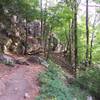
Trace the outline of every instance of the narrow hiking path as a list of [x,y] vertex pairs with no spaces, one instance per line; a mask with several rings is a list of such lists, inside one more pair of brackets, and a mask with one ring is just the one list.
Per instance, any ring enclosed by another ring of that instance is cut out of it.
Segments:
[[42,65],[29,63],[29,65],[17,65],[16,63],[15,67],[11,67],[13,68],[3,65],[4,64],[0,64],[0,100],[35,100],[36,96],[40,95],[39,94],[40,87],[39,86],[38,76],[40,72],[44,71],[44,67]]
[[72,66],[69,62],[68,59],[67,60],[63,53],[59,53],[61,52],[57,53],[52,53],[51,56],[54,62],[62,67],[63,69],[64,70],[68,73],[72,75],[76,74],[75,73]]

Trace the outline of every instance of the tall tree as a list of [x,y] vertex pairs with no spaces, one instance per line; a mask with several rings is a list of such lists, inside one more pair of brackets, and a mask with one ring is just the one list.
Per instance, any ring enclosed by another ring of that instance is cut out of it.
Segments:
[[75,40],[75,73],[77,73],[76,70],[77,69],[78,57],[77,53],[78,53],[77,40],[77,0],[73,1],[75,2],[75,6],[74,17],[74,28]]
[[92,62],[92,55],[93,43],[95,30],[96,20],[97,15],[95,15],[95,16],[92,28],[93,28],[92,37],[91,38],[90,51],[90,56],[89,63],[91,66]]
[[86,0],[86,67],[88,65],[89,57],[89,29],[88,25],[89,21],[88,16],[88,0]]

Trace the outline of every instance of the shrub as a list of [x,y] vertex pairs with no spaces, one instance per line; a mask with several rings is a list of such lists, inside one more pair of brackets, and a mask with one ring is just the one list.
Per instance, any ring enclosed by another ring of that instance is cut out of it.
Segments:
[[72,100],[72,98],[71,94],[70,94],[68,89],[65,85],[63,80],[65,77],[64,78],[64,73],[61,69],[60,67],[59,67],[55,64],[50,61],[49,60],[49,65],[51,65],[47,68],[49,69],[44,73],[41,73],[40,76],[41,89],[40,93],[41,91],[41,95],[36,99],[39,100]]
[[[79,89],[81,88],[76,87],[72,87],[68,85],[67,86],[64,82],[65,78],[65,74],[62,69],[62,68],[50,61],[49,62],[48,70],[46,72],[42,73],[41,73],[39,77],[41,90],[40,91],[40,96],[38,96],[36,100],[74,100],[76,96],[77,100],[86,100],[86,96],[87,96],[84,91],[84,93]],[[77,93],[76,91],[77,89]]]
[[100,68],[94,67],[96,68],[89,68],[85,70],[87,71],[85,71],[78,76],[77,81],[80,85],[87,89],[95,96],[100,98]]

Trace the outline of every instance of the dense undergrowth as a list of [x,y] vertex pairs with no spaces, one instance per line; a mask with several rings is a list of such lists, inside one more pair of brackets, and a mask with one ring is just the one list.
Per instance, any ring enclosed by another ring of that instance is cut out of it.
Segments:
[[66,79],[65,74],[61,67],[60,67],[52,62],[53,61],[49,61],[49,65],[46,72],[40,74],[40,78],[39,76],[41,89],[40,92],[40,96],[37,97],[37,100],[86,100],[87,96],[89,95],[87,91],[85,91],[81,90],[79,86],[72,84],[74,85],[66,84],[65,85],[65,81]]
[[87,68],[86,71],[80,72],[80,74],[78,76],[76,84],[86,89],[94,96],[100,100],[100,68],[98,67],[95,67],[91,68]]

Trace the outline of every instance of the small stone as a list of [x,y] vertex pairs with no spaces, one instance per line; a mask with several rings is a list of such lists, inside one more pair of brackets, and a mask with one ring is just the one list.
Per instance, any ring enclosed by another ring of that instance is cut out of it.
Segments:
[[19,90],[17,89],[19,88],[15,88],[15,91]]
[[0,97],[2,95],[1,91],[0,93]]
[[74,98],[74,100],[77,100],[77,98]]
[[87,96],[87,100],[93,100],[92,96]]
[[30,98],[30,95],[27,93],[25,93],[24,98]]

